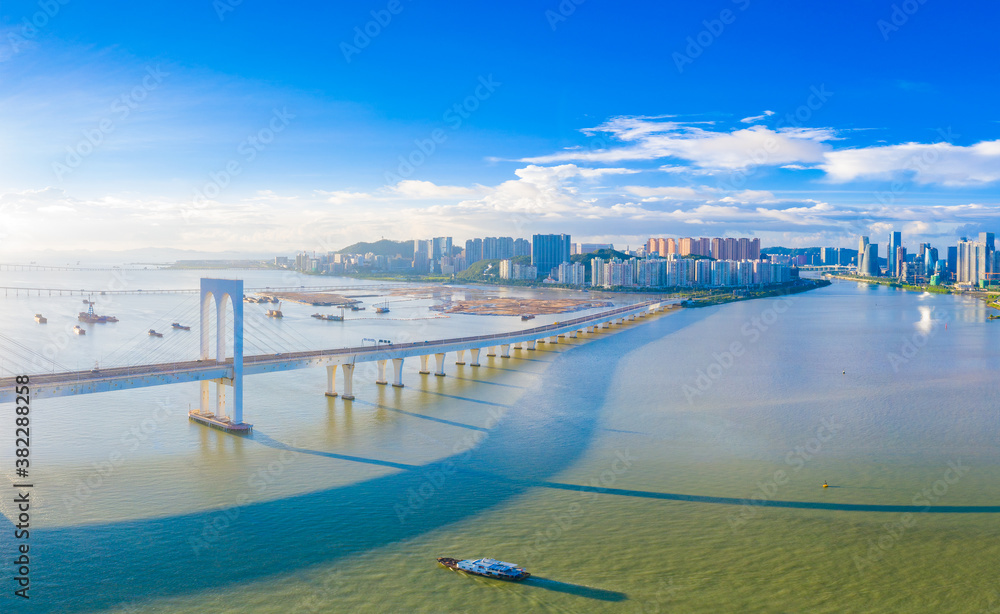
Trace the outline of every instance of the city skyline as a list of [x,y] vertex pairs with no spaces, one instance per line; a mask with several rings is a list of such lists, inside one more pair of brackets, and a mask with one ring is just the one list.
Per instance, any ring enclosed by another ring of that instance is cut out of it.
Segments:
[[[764,245],[852,247],[859,235],[883,237],[891,226],[917,242],[949,243],[994,227],[1000,215],[995,189],[1000,176],[1000,121],[991,104],[997,81],[986,45],[997,6],[978,7],[974,18],[943,6],[917,4],[914,14],[894,15],[893,7],[851,2],[837,10],[815,7],[789,12],[740,0],[721,7],[642,5],[627,13],[599,5],[545,6],[474,7],[454,16],[442,8],[379,4],[304,7],[309,19],[232,2],[122,9],[113,20],[58,3],[46,13],[37,2],[7,2],[0,23],[0,122],[6,136],[0,155],[0,255],[152,248],[248,253],[308,248],[322,250],[380,237],[465,235],[476,225],[499,235],[570,233],[578,242],[640,245],[653,225],[674,236],[760,236]],[[282,28],[299,31],[292,44],[263,48],[255,42]],[[925,42],[930,36],[963,62],[945,62]],[[484,19],[495,26],[494,39],[470,36]],[[794,58],[783,52],[788,36],[801,43]],[[454,48],[490,51],[455,60]],[[575,49],[572,63],[563,58],[565,48]],[[583,45],[600,33],[601,46]]]

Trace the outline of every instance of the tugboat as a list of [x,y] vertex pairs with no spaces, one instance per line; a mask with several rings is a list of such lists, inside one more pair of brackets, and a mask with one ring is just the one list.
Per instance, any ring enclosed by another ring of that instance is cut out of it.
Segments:
[[36,314],[35,314],[34,318],[36,322],[42,324],[47,323],[47,318],[45,318],[42,314],[38,313]]
[[190,326],[186,326],[175,322],[170,325],[175,329],[188,331],[192,328]]
[[443,557],[436,559],[440,564],[451,569],[487,577],[511,581],[523,581],[532,575],[524,569],[515,564],[505,562],[490,558],[459,560],[452,558]]
[[83,329],[77,325],[78,326],[74,326],[73,331],[75,334],[80,335],[85,335],[87,331]]
[[149,329],[148,334],[149,336],[154,337],[163,337],[163,334],[157,332],[153,329]]

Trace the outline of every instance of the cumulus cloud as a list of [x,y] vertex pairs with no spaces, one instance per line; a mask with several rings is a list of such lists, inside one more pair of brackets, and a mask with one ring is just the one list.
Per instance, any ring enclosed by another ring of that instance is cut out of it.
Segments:
[[831,181],[844,182],[862,179],[890,179],[908,177],[919,184],[939,184],[947,186],[965,186],[990,183],[1000,180],[1000,140],[980,142],[969,146],[959,146],[944,142],[930,144],[912,143],[841,150],[826,153],[825,161],[819,166]]

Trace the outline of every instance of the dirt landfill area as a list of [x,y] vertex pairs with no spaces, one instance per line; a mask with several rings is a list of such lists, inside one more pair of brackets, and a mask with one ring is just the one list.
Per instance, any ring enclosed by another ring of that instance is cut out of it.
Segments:
[[534,315],[557,314],[577,311],[593,308],[614,306],[611,302],[580,299],[538,299],[516,298],[491,298],[487,299],[462,300],[448,301],[433,308],[444,313],[468,314],[473,315]]

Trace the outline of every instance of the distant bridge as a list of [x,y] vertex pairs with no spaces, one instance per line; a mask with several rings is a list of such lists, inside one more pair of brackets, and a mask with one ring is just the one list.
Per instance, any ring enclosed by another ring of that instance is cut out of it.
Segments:
[[[405,358],[420,357],[420,373],[429,374],[429,358],[435,357],[435,376],[445,376],[445,356],[452,351],[457,355],[456,364],[465,365],[465,353],[470,352],[470,366],[478,367],[482,350],[486,348],[488,356],[510,357],[511,349],[531,351],[540,343],[558,343],[561,336],[575,338],[630,321],[673,307],[679,301],[647,301],[523,330],[485,335],[376,346],[356,347],[243,356],[243,301],[238,299],[233,300],[234,324],[234,356],[226,359],[226,303],[234,296],[243,297],[243,281],[202,279],[201,336],[201,356],[198,360],[30,375],[30,390],[32,399],[41,399],[195,381],[202,383],[200,408],[189,413],[193,420],[229,431],[248,431],[252,426],[243,422],[242,376],[311,367],[327,367],[327,395],[336,397],[336,369],[341,366],[344,384],[343,399],[353,400],[353,377],[355,364],[376,361],[378,368],[377,384],[388,385],[386,366],[392,362],[392,386],[403,387],[402,366]],[[218,314],[216,359],[210,359],[209,345],[210,303],[214,296]],[[0,378],[0,403],[16,401],[15,377]],[[227,418],[226,385],[233,389],[233,418]],[[210,408],[210,382],[217,385],[217,396],[214,411]]]

